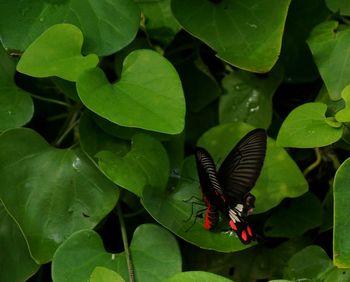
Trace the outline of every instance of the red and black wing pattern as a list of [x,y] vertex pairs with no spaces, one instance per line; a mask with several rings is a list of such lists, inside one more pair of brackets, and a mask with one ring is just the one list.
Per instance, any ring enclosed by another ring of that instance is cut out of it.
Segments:
[[249,224],[245,219],[245,218],[241,216],[244,207],[242,204],[238,204],[233,208],[229,209],[229,223],[231,228],[237,235],[240,240],[243,244],[248,244],[256,239],[256,237],[255,233],[252,228]]
[[218,180],[217,175],[216,168],[213,160],[209,153],[203,148],[197,146],[195,155],[196,159],[197,168],[199,179],[204,201],[207,207],[203,224],[204,228],[208,230],[212,230],[216,225],[219,220],[219,209],[223,209],[224,207],[222,190]]
[[219,219],[219,211],[226,215],[230,219],[229,223],[231,228],[237,235],[243,244],[247,244],[256,239],[256,235],[248,223],[245,219],[253,210],[255,198],[249,192],[254,186],[262,168],[265,156],[266,148],[266,141],[267,137],[264,129],[255,129],[244,136],[241,140],[228,155],[217,173],[215,164],[211,156],[204,148],[196,147],[196,162],[199,179],[203,195],[203,199],[207,207],[204,220],[204,228],[208,230],[213,229]]
[[235,203],[242,202],[249,192],[254,186],[259,176],[265,158],[267,137],[265,129],[255,129],[245,135],[235,147],[231,151],[225,159],[220,168],[217,174],[223,193],[229,202]]

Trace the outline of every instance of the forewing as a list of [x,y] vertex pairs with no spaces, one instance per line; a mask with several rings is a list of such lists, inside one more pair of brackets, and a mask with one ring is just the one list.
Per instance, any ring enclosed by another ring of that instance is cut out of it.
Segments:
[[254,186],[260,173],[264,161],[266,150],[266,142],[267,138],[265,129],[255,129],[244,136],[228,155],[222,164],[217,175],[221,186],[222,192],[230,201],[242,201],[245,196]]
[[210,202],[211,198],[216,196],[221,197],[223,194],[221,187],[219,183],[215,165],[213,160],[209,153],[203,148],[197,146],[195,155],[196,159],[197,168],[200,184],[203,192]]

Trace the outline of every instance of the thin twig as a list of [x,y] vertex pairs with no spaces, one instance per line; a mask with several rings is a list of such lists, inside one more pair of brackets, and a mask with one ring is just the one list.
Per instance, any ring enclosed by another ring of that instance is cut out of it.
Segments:
[[131,253],[129,247],[125,225],[124,219],[120,206],[120,204],[118,204],[117,207],[116,207],[120,225],[121,229],[123,243],[127,261],[129,277],[129,280],[130,282],[134,282],[135,280],[133,263]]
[[71,130],[75,128],[75,127],[79,122],[79,120],[75,120],[72,124],[71,122],[70,124],[65,131],[57,140],[57,141],[54,142],[54,146],[56,147],[59,146],[64,139],[70,132]]
[[321,162],[321,156],[319,148],[315,148],[316,160],[303,171],[303,175],[305,176],[318,166]]
[[29,95],[38,100],[39,100],[47,102],[56,104],[66,107],[70,108],[71,106],[70,104],[62,101],[49,98],[42,97],[34,94],[31,94]]

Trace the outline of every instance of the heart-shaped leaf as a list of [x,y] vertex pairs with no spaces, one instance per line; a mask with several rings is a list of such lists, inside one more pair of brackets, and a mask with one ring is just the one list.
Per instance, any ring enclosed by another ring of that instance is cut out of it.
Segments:
[[296,108],[287,116],[282,125],[278,134],[277,141],[277,145],[285,147],[308,148],[327,146],[337,141],[342,137],[343,130],[339,122],[331,125],[325,116],[327,106],[322,103],[306,103]]
[[[339,23],[336,21],[326,21],[315,27],[312,32],[307,42],[310,48],[319,71],[322,78],[326,86],[332,100],[337,100],[341,99],[341,92],[346,86],[350,84],[350,51],[348,47],[350,43],[350,29],[343,29],[339,28]],[[334,68],[335,65],[339,67]]]
[[43,77],[56,76],[71,81],[76,81],[79,75],[86,70],[95,67],[98,63],[99,59],[95,54],[91,54],[85,57],[81,54],[81,49],[83,42],[83,35],[79,28],[70,24],[58,24],[49,28],[36,39],[26,50],[23,54],[17,66],[17,71],[21,72],[28,75],[36,77]]
[[111,151],[101,151],[95,156],[99,159],[98,163],[101,170],[115,183],[139,196],[141,196],[143,189],[148,185],[154,187],[159,187],[164,188],[167,182],[170,170],[168,157],[164,148],[160,142],[149,135],[143,134],[138,134],[133,137],[131,150],[123,156],[119,156]]
[[0,176],[2,183],[0,190],[0,197],[8,211],[18,224],[27,240],[31,254],[38,263],[44,263],[49,261],[57,247],[70,235],[78,230],[95,227],[98,222],[109,213],[114,206],[118,198],[119,192],[115,185],[106,178],[80,150],[60,149],[53,148],[35,132],[29,129],[20,128],[6,131],[0,137]]
[[84,53],[95,53],[102,56],[111,54],[121,49],[130,43],[135,36],[139,27],[140,19],[140,11],[136,3],[132,0],[92,0],[88,2],[84,0],[30,0],[26,1],[15,0],[7,2],[0,1],[0,24],[1,42],[7,49],[24,50],[32,43],[33,39],[37,37],[48,28],[53,25],[63,23],[67,23],[74,24],[82,30],[86,39],[84,46]]
[[[142,203],[147,210],[155,219],[180,237],[202,248],[225,252],[238,251],[250,246],[243,245],[235,235],[229,232],[219,232],[222,230],[227,230],[228,226],[227,222],[223,221],[221,226],[215,231],[209,232],[202,227],[202,220],[196,218],[195,216],[198,211],[203,210],[203,204],[200,200],[201,196],[194,158],[189,156],[184,162],[182,167],[180,181],[176,184],[173,178],[169,183],[169,191],[164,189],[149,187],[143,190],[143,196]],[[294,162],[285,151],[285,150],[275,145],[273,140],[269,138],[267,153],[262,173],[255,187],[251,192],[256,196],[255,213],[263,212],[279,204],[282,199],[286,197],[296,197],[301,195],[307,191],[307,182]],[[230,123],[211,128],[199,139],[198,144],[208,149],[215,160],[222,160],[240,139],[248,132],[254,128],[250,126],[242,123]]]
[[18,225],[6,210],[1,201],[0,202],[0,221],[1,225],[0,232],[0,247],[1,251],[0,262],[0,276],[2,281],[25,281],[39,269],[39,265],[36,264],[31,257],[29,251],[28,246],[22,233]]
[[124,62],[121,79],[112,86],[107,80],[102,70],[98,68],[88,71],[81,75],[77,82],[78,94],[85,106],[97,114],[115,123],[123,126],[143,128],[149,130],[172,134],[180,133],[184,127],[185,105],[181,82],[175,69],[166,59],[156,52],[149,50],[136,50],[129,54]]
[[28,93],[24,91],[17,86],[14,81],[15,69],[15,62],[11,60],[4,50],[4,49],[0,47],[0,62],[1,60],[0,69],[0,132],[9,129],[19,127],[27,123],[32,117],[34,109],[32,100]]
[[213,1],[193,0],[189,1],[177,0],[172,0],[172,10],[175,16],[184,29],[206,43],[217,52],[217,56],[221,59],[240,68],[254,72],[266,72],[270,70],[277,60],[280,52],[284,25],[290,0],[267,0],[263,1],[249,0],[231,0]]
[[[69,281],[74,282],[87,281],[96,266],[102,266],[119,273],[128,282],[128,271],[125,254],[126,253],[114,254],[107,253],[104,249],[102,240],[96,232],[88,230],[84,230],[75,233],[60,246],[55,254],[53,259],[52,270],[54,281],[58,282]],[[133,262],[136,281],[150,281],[154,282],[161,281],[181,271],[181,257],[179,247],[174,237],[166,230],[154,224],[145,224],[138,227],[135,231],[130,245],[131,255]]]

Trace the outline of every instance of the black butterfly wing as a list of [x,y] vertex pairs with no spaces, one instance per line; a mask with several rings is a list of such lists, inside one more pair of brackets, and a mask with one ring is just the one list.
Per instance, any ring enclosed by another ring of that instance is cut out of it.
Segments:
[[221,186],[222,194],[226,196],[228,202],[242,202],[249,192],[254,186],[260,173],[265,158],[267,137],[265,129],[255,129],[244,136],[228,155],[222,164],[217,174]]
[[201,188],[204,196],[205,201],[207,205],[214,205],[219,208],[221,208],[223,203],[224,196],[223,195],[223,191],[218,180],[215,163],[209,153],[205,149],[200,147],[196,147],[196,151],[195,152],[197,169]]

